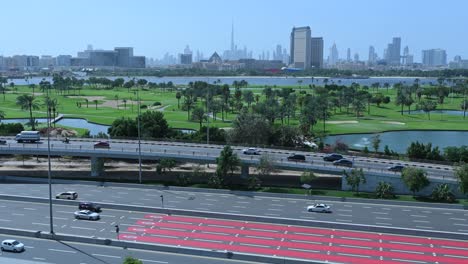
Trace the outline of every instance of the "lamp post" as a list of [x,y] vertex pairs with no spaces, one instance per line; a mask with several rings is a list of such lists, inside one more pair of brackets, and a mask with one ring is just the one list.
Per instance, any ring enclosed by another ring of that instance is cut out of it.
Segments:
[[49,91],[49,87],[47,87],[47,95],[48,99],[47,108],[47,132],[48,158],[48,175],[49,195],[49,207],[50,227],[50,233],[54,235],[53,224],[53,218],[52,197],[52,187],[51,176],[51,172],[50,145],[50,135],[51,111],[50,102]]
[[141,109],[140,102],[139,89],[137,85],[137,99],[138,103],[137,116],[138,137],[138,146],[139,158],[138,156],[139,164],[139,182],[141,185],[142,181],[142,170],[141,151],[141,132],[140,119]]
[[207,146],[209,143],[209,117],[210,119],[209,112],[210,108],[209,107],[209,99],[210,101],[209,92],[209,88],[206,89],[208,89],[207,92],[207,99],[206,97],[207,105]]
[[164,209],[164,196],[162,195],[160,195],[161,201],[162,209]]

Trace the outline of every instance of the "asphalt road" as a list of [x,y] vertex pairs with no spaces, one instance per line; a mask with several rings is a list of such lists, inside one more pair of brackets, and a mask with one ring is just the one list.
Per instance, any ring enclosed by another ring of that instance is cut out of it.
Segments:
[[[422,168],[427,171],[429,178],[454,179],[454,174],[452,166],[430,164],[424,163],[395,161],[382,159],[347,156],[343,157],[354,161],[354,168],[362,168],[366,171],[383,174],[395,174],[387,170],[388,167],[395,164],[400,164]],[[142,141],[141,148],[141,153],[183,154],[201,157],[208,157],[213,159],[219,156],[223,146],[217,145],[208,145],[188,143],[165,142],[151,141]],[[338,168],[331,163],[323,161],[324,153],[317,153],[271,149],[263,148],[261,151],[262,155],[268,154],[272,160],[280,164],[288,164],[291,166],[296,166],[296,162],[287,160],[287,157],[292,154],[302,154],[306,156],[306,162],[297,164],[299,169],[305,166],[316,169],[325,170],[335,169]],[[132,152],[138,155],[138,145],[137,141],[127,140],[111,140],[109,149],[95,149],[105,155],[106,152]],[[51,146],[53,152],[54,149],[81,150],[94,150],[93,144],[96,140],[72,140],[68,145],[58,140],[51,140]],[[24,147],[28,148],[33,147],[46,149],[47,145],[44,140],[38,144],[18,144],[14,139],[8,139],[6,145],[0,145],[0,149],[12,147]],[[261,155],[246,155],[241,152],[243,148],[237,147],[232,147],[242,160],[258,160]]]
[[[247,262],[224,259],[218,259],[188,255],[177,254],[121,248],[108,246],[92,245],[70,242],[60,242],[51,240],[39,239],[24,237],[13,237],[25,244],[26,250],[21,253],[3,252],[0,256],[0,263],[18,263],[19,260],[32,261],[32,263],[61,264],[122,264],[126,256],[130,256],[142,260],[144,264],[178,264],[182,263],[189,264],[246,264],[255,262]],[[0,234],[0,240],[12,238],[11,237]]]
[[[79,195],[78,200],[85,201],[153,207],[161,208],[163,206],[160,196],[164,196],[164,208],[170,208],[223,213],[270,217],[275,218],[285,218],[353,224],[359,224],[447,232],[468,233],[468,211],[457,209],[447,209],[362,203],[327,201],[321,201],[297,199],[238,195],[195,192],[158,190],[150,188],[104,187],[91,185],[69,184],[53,184],[53,194],[65,191],[76,191]],[[0,189],[0,194],[48,198],[48,184],[1,184]],[[316,202],[324,202],[332,206],[333,214],[319,214],[307,212],[305,207]]]

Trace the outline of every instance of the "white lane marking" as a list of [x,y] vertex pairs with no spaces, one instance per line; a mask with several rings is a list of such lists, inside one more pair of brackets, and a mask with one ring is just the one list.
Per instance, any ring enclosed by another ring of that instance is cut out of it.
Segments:
[[263,245],[253,244],[244,243],[240,243],[238,244],[248,246],[259,247],[266,248],[270,248],[270,246]]
[[227,212],[236,213],[242,213],[239,211],[231,210],[227,210]]
[[397,252],[405,253],[416,254],[421,254],[419,255],[424,254],[426,253],[422,252],[412,251],[402,250],[390,249],[390,251]]
[[416,243],[405,242],[395,241],[389,241],[389,243],[398,244],[411,245],[422,246],[422,244]]
[[325,235],[321,234],[307,233],[298,232],[294,232],[294,234],[309,236],[317,236],[322,237]]
[[23,247],[31,249],[35,248],[36,247],[29,246],[25,246]]
[[380,208],[383,210],[391,210],[391,208],[383,207],[385,208]]
[[433,229],[433,227],[423,226],[416,226],[416,228],[427,229]]
[[468,250],[468,248],[455,247],[451,246],[440,246],[443,248],[455,249],[462,250]]
[[452,215],[452,213],[450,212],[445,212],[442,214],[447,215]]
[[204,200],[211,201],[217,202],[219,200],[215,199],[206,199]]
[[14,213],[12,213],[12,215],[19,216],[24,216],[24,214]]
[[236,201],[236,203],[247,204],[251,203],[250,202],[246,201]]
[[283,211],[283,209],[280,209],[270,208],[266,210],[275,211]]
[[98,254],[91,254],[94,256],[105,257],[112,258],[116,258],[121,259],[121,257],[119,256],[108,255]]
[[458,218],[449,218],[450,220],[461,221],[466,221],[466,219]]
[[371,256],[358,255],[354,254],[341,253],[337,253],[338,255],[349,256],[354,257],[367,258],[371,258]]
[[237,227],[230,226],[216,225],[212,224],[208,224],[207,226],[216,227],[225,228],[229,228],[234,229]]
[[[55,219],[60,220],[69,220],[69,218],[57,217],[53,217],[54,221]],[[49,219],[50,219],[50,216],[47,216],[44,218]]]
[[455,223],[452,225],[461,226],[468,226],[468,224],[461,224]]
[[468,259],[468,257],[467,256],[463,256],[451,255],[444,254],[444,256],[458,258]]
[[296,240],[290,240],[293,242],[303,243],[312,244],[322,245],[324,243],[312,241]]
[[413,220],[413,222],[420,223],[429,223],[429,221],[423,220]]
[[266,237],[256,236],[252,236],[246,235],[245,237],[251,238],[255,238],[262,239],[273,240],[277,238],[274,238]]
[[376,214],[387,215],[390,213],[386,212],[373,212],[371,213]]
[[94,230],[94,231],[98,229],[94,228],[90,228],[84,227],[79,227],[71,226],[71,228],[76,229],[90,230]]
[[376,219],[383,220],[392,220],[392,218],[382,217],[376,217]]
[[194,240],[198,241],[207,242],[219,243],[223,243],[223,241],[213,240],[203,239],[199,239],[195,238]]
[[286,248],[289,250],[299,251],[303,252],[318,253],[321,251],[313,250],[306,250],[302,249],[290,248]]
[[149,236],[157,237],[170,238],[181,239],[181,237],[175,236],[160,235],[156,234],[149,234]]
[[34,208],[22,208],[25,210],[30,210],[34,211],[38,209]]
[[45,258],[33,257],[33,259],[38,260],[45,261],[46,259]]
[[412,210],[409,209],[404,209],[401,211],[408,212]]
[[372,247],[361,246],[347,245],[340,245],[338,246],[345,247],[355,248],[366,249],[372,249]]
[[60,252],[69,253],[78,253],[75,251],[64,250],[56,249],[47,249],[50,251]]
[[250,228],[250,230],[256,231],[260,231],[269,232],[277,233],[280,231],[275,230],[261,229],[254,228]]
[[344,205],[344,207],[352,207],[352,205]]
[[263,215],[274,216],[279,216],[281,215],[277,214],[266,213]]
[[348,217],[352,217],[352,215],[342,214],[338,214],[338,216]]
[[144,259],[139,259],[144,263],[148,262],[157,263],[166,264],[170,262],[161,261],[159,261]]
[[337,209],[337,211],[351,212],[353,210],[349,209]]
[[351,237],[341,236],[341,238],[346,239],[354,240],[367,241],[372,241],[372,239],[363,238],[359,238]]
[[4,219],[0,219],[1,222],[9,222],[12,220]]
[[200,205],[214,206],[213,205],[215,204],[207,203],[200,203]]
[[284,206],[286,205],[280,204],[271,204],[271,206],[285,207]]
[[209,211],[211,210],[207,208],[203,208],[199,207],[194,209],[197,209],[195,210],[205,211]]
[[374,224],[379,225],[388,225],[392,226],[392,224],[391,223],[387,223],[377,222]]
[[428,263],[424,261],[408,260],[404,259],[392,258],[392,260],[397,261],[407,262],[414,263]]
[[352,220],[342,219],[336,219],[336,221],[341,222],[352,222]]
[[199,232],[202,233],[209,234],[220,235],[229,236],[232,234],[217,232],[201,231]]
[[233,206],[231,207],[238,208],[247,208],[244,206]]
[[421,215],[411,215],[409,216],[416,217],[421,217],[425,218],[429,216]]
[[55,212],[62,213],[71,214],[74,212],[70,211],[57,211]]

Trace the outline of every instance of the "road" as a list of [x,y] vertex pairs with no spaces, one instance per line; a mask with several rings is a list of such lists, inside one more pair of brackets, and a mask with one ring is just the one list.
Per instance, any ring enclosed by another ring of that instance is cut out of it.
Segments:
[[[272,256],[319,260],[332,262],[370,264],[378,261],[383,264],[404,263],[457,263],[468,260],[468,242],[463,241],[395,235],[284,225],[169,215],[146,213],[131,211],[103,209],[100,221],[75,220],[73,214],[77,207],[71,206],[54,205],[54,228],[56,233],[81,235],[116,239],[115,225],[122,227],[118,238],[122,240],[199,248],[212,250],[229,251]],[[43,245],[42,240],[25,242],[28,247],[26,251],[32,259],[48,261],[51,253],[75,260],[86,263],[95,263],[104,260],[108,263],[116,263],[129,253],[119,249],[120,253],[113,248],[91,245],[71,246],[67,243]],[[0,226],[23,229],[49,231],[48,204],[7,201],[0,201]],[[163,261],[158,255],[152,252],[133,251],[133,255],[141,259]],[[199,261],[190,263],[215,263],[217,262]],[[79,253],[84,260],[75,257]],[[179,258],[184,256],[169,255]]]
[[[159,190],[154,188],[102,187],[95,185],[67,184],[53,184],[53,194],[65,191],[77,191],[79,195],[78,200],[115,204],[122,204],[138,206],[156,207],[161,208],[163,204],[159,196],[164,195],[164,208],[184,209],[189,210],[258,216],[332,222],[338,223],[370,225],[435,231],[463,233],[468,234],[468,211],[457,209],[448,209],[363,203],[324,201],[284,198],[269,197],[249,195],[221,194],[205,192],[196,192]],[[0,194],[7,195],[27,196],[48,198],[48,184],[1,184],[0,189]],[[305,210],[306,206],[316,202],[324,202],[331,205],[333,210],[333,214],[311,214]]]
[[[201,162],[214,162],[215,158],[219,156],[222,146],[218,145],[208,145],[187,143],[150,141],[142,141],[141,148],[142,157],[148,159],[156,159],[166,156],[175,158],[199,160]],[[58,140],[51,140],[51,149],[52,153],[56,152],[65,155],[92,155],[128,158],[138,158],[138,145],[137,141],[127,140],[112,140],[110,149],[94,149],[93,145],[96,141],[85,139],[73,140],[66,144]],[[324,170],[336,174],[341,174],[343,167],[336,167],[330,162],[323,161],[324,153],[317,153],[271,149],[265,148],[261,150],[262,155],[268,154],[278,167],[296,169],[300,170],[305,169]],[[400,164],[422,168],[427,171],[429,178],[446,179],[454,180],[453,166],[427,164],[429,163],[406,162],[381,159],[347,156],[343,157],[354,161],[354,168],[362,168],[367,172],[371,172],[386,175],[396,174],[387,170],[388,167],[395,164]],[[48,148],[44,141],[38,144],[19,144],[14,140],[9,138],[6,145],[0,145],[0,152],[11,154],[16,151],[27,150],[35,151],[40,150],[44,151]],[[261,156],[243,155],[241,147],[233,147],[235,151],[243,161],[256,164]],[[287,157],[293,153],[298,154],[302,154],[306,156],[306,162],[300,162],[288,161]]]
[[[33,261],[33,263],[60,264],[66,263],[69,264],[122,264],[125,257],[130,256],[142,260],[144,264],[178,264],[182,263],[189,264],[249,264],[254,264],[254,262],[248,262],[225,259],[217,259],[190,255],[174,254],[170,253],[129,249],[107,246],[93,245],[70,242],[61,242],[57,241],[24,237],[14,237],[26,245],[26,249],[23,253],[2,252],[0,259],[0,263],[17,263],[18,260],[24,260]],[[0,240],[6,239],[11,237],[0,234]]]

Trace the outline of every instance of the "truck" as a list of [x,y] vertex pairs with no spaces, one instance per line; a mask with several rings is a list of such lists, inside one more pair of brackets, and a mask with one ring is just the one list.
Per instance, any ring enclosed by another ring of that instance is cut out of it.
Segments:
[[21,133],[17,134],[15,138],[15,140],[19,143],[26,142],[30,142],[34,143],[40,141],[40,132],[38,131],[21,131]]

